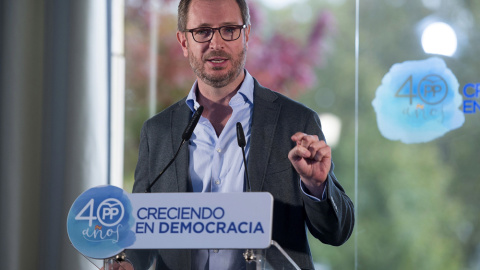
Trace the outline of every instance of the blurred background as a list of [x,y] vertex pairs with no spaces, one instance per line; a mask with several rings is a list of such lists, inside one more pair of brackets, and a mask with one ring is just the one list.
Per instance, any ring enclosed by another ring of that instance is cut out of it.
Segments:
[[[249,0],[252,26],[246,69],[265,86],[306,104],[320,115],[327,142],[332,146],[336,175],[356,205],[356,229],[350,240],[341,247],[326,246],[311,237],[312,253],[317,269],[480,269],[480,216],[478,211],[480,186],[480,104],[480,2],[473,0],[356,0]],[[97,269],[94,265],[76,252],[69,242],[65,224],[70,205],[84,191],[93,186],[112,184],[131,192],[138,151],[140,130],[144,121],[186,95],[194,81],[194,76],[176,40],[176,0],[2,0],[0,5],[0,252],[4,269]],[[468,102],[458,108],[466,117],[460,127],[428,142],[409,144],[382,136],[372,102],[382,81],[393,65],[407,61],[421,61],[433,57],[440,58],[457,78],[459,87],[451,90]]]

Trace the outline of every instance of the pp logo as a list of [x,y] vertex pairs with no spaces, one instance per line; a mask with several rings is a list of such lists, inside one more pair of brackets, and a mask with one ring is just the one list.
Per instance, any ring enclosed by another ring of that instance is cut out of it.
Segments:
[[113,198],[109,198],[100,203],[100,204],[97,210],[97,216],[99,220],[100,223],[105,226],[114,226],[121,222],[122,219],[124,215],[124,208],[122,203],[118,200]]
[[448,92],[448,86],[445,80],[441,76],[437,75],[428,75],[422,79],[419,84],[420,94],[419,96],[421,100],[427,104],[433,105],[441,103],[447,96]]

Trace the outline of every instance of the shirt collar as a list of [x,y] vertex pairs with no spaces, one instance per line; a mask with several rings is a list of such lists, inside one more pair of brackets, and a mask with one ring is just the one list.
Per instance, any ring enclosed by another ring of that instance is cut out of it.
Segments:
[[[245,70],[245,77],[236,95],[240,94],[244,97],[245,101],[250,103],[253,104],[254,81],[252,76],[251,76],[247,70]],[[200,106],[196,99],[196,91],[198,83],[196,80],[186,98],[186,103],[191,110],[194,111]]]

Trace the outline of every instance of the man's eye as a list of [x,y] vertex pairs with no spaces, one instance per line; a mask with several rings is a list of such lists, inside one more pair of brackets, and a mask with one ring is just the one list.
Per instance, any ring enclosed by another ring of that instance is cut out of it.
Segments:
[[195,35],[204,36],[209,36],[211,32],[211,30],[209,29],[200,29],[195,31]]
[[222,30],[226,33],[234,33],[236,29],[237,28],[231,27],[226,27]]

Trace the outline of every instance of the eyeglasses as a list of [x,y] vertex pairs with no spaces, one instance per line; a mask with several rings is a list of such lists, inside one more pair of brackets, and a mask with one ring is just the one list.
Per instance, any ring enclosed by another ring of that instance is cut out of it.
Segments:
[[191,33],[194,40],[199,43],[203,43],[211,41],[213,37],[215,31],[218,30],[223,40],[228,41],[232,41],[237,40],[240,36],[241,30],[246,28],[246,25],[227,25],[217,28],[203,27],[192,29],[186,29],[186,31]]

